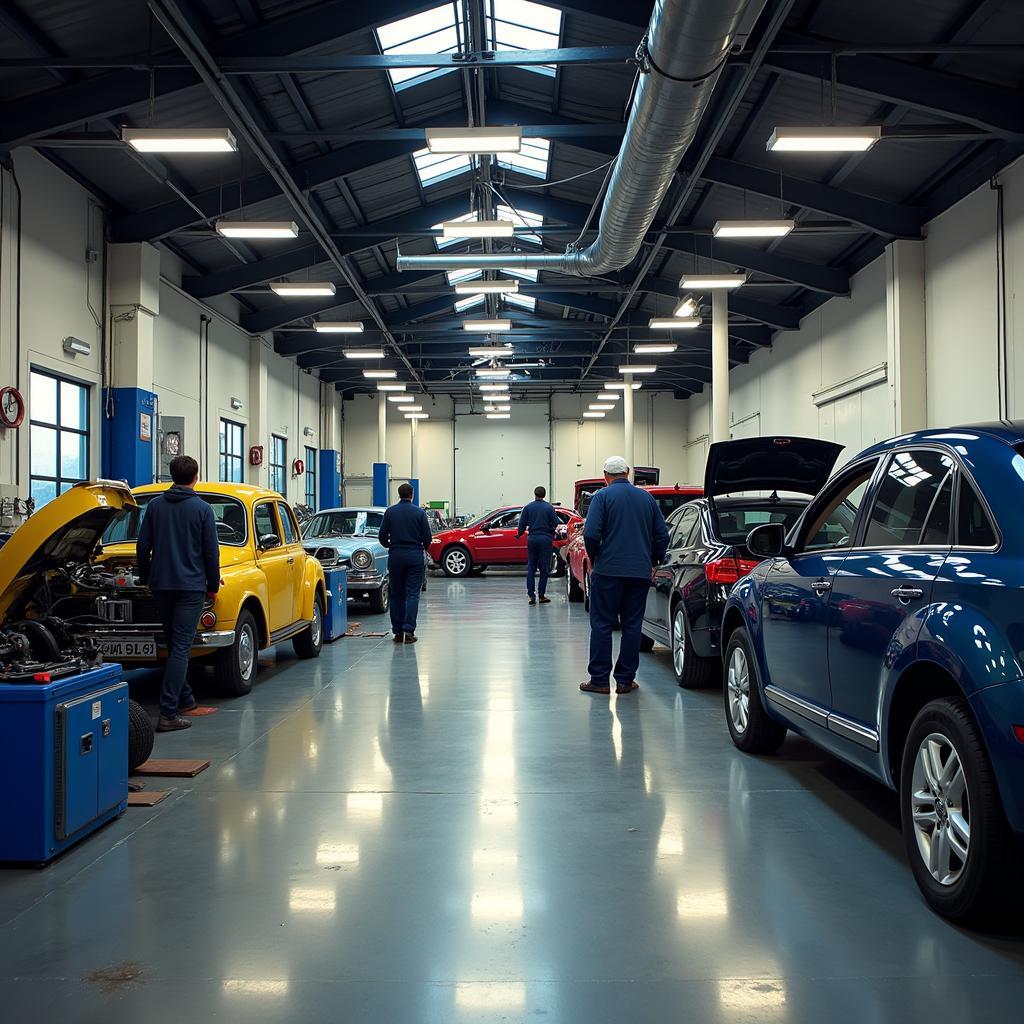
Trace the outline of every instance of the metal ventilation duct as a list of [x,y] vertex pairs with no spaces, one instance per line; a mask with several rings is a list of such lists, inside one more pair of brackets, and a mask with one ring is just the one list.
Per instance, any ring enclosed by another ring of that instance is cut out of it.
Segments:
[[642,67],[632,108],[601,213],[598,234],[591,246],[581,250],[568,249],[564,254],[486,254],[398,256],[397,270],[453,270],[467,268],[535,268],[584,277],[618,271],[633,261],[694,135],[735,39],[751,26],[763,7],[764,0],[657,0],[647,34],[639,50]]

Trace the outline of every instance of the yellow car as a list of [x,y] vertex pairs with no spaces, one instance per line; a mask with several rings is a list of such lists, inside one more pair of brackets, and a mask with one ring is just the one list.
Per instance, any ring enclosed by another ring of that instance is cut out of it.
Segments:
[[[322,564],[304,551],[295,514],[280,493],[245,485],[201,482],[195,489],[215,512],[220,543],[221,585],[217,596],[203,611],[190,654],[213,663],[218,687],[227,695],[244,695],[251,690],[256,670],[258,651],[291,638],[298,657],[317,658],[322,648],[326,589]],[[163,631],[150,593],[138,580],[135,541],[148,502],[170,484],[145,485],[129,493],[122,483],[101,481],[79,486],[45,506],[15,533],[15,540],[37,523],[88,519],[88,504],[93,510],[87,539],[81,527],[71,532],[92,543],[78,544],[70,561],[57,554],[60,564],[28,615],[50,614],[66,621],[77,634],[87,633],[98,645],[105,658],[132,667],[156,663],[166,655]],[[71,493],[75,495],[64,516],[58,514]]]

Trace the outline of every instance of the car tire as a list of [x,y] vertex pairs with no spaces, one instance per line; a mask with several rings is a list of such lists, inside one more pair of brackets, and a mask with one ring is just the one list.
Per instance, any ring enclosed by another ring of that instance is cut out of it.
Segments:
[[323,612],[320,596],[315,595],[313,605],[313,618],[308,628],[293,638],[293,647],[298,659],[313,659],[320,655],[323,644]]
[[130,775],[150,758],[154,747],[155,739],[155,729],[152,721],[143,707],[133,700],[129,700],[128,711],[129,715],[128,728],[128,771]]
[[224,695],[232,697],[244,696],[251,692],[257,669],[257,659],[259,647],[259,636],[254,615],[244,608],[239,614],[235,627],[235,640],[232,646],[219,650],[215,656],[215,675],[217,690]]
[[566,593],[568,602],[573,603],[581,603],[584,599],[584,593],[580,584],[577,580],[570,566],[567,566],[566,579]]
[[785,740],[787,728],[769,717],[762,703],[756,668],[747,631],[741,626],[732,633],[726,650],[724,697],[726,722],[734,744],[739,749],[750,754],[768,754],[776,752]]
[[567,571],[565,564],[557,551],[553,551],[551,564],[549,572],[549,576],[555,578],[559,577]]
[[460,578],[469,575],[473,569],[473,560],[468,550],[460,545],[454,545],[443,551],[441,559],[441,566],[446,575],[453,578]]
[[670,634],[673,669],[678,685],[686,689],[709,688],[720,680],[721,662],[717,659],[703,658],[694,654],[690,631],[683,602],[679,600],[673,608]]
[[478,565],[474,564],[470,571],[471,575],[481,575],[488,567],[485,565]]
[[[918,714],[909,730],[902,758],[899,789],[904,841],[915,879],[928,904],[940,915],[960,923],[983,921],[995,915],[1014,888],[1009,872],[1017,848],[1005,816],[991,764],[979,728],[963,698],[944,698],[929,702]],[[928,858],[934,850],[937,861],[930,866]]]
[[390,604],[390,587],[389,580],[385,579],[379,588],[369,592],[369,603],[372,614],[382,614],[388,611]]
[[641,632],[640,643],[640,648],[641,652],[646,653],[652,652],[655,646],[655,642],[654,639]]

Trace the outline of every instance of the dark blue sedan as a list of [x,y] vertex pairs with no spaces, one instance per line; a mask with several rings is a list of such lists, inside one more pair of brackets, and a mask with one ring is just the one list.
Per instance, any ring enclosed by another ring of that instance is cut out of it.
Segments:
[[916,879],[932,908],[958,921],[986,916],[1018,888],[1017,842],[1024,828],[1024,422],[923,431],[894,438],[864,451],[831,478],[788,533],[776,523],[756,528],[747,538],[750,550],[766,560],[734,587],[723,617],[726,719],[736,747],[751,753],[773,753],[791,729],[898,791],[907,850]]

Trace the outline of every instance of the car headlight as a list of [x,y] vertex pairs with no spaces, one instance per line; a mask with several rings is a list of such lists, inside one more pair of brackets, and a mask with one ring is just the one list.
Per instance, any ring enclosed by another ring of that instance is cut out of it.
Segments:
[[374,560],[372,554],[368,551],[364,549],[357,549],[351,556],[351,563],[354,568],[364,570],[372,568]]

